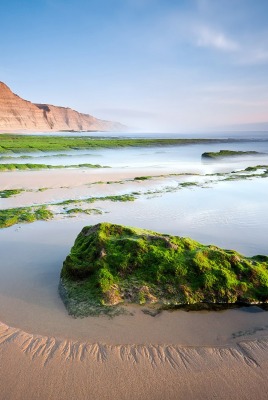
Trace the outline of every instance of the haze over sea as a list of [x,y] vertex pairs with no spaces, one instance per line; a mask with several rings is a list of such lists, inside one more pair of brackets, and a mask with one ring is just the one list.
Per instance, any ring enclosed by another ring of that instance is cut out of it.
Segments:
[[[121,132],[110,132],[106,133],[100,132],[71,132],[34,132],[34,135],[45,135],[70,136],[94,137],[135,138],[148,138],[165,139],[172,138],[170,139],[183,138],[192,138],[199,139],[197,138],[220,139],[226,139],[230,138],[235,139],[268,140],[268,131],[242,131],[224,131],[220,132],[216,131],[212,132],[208,131],[201,132],[195,133],[197,132],[174,133],[176,132],[135,132],[131,131]],[[23,134],[21,131],[19,134]]]

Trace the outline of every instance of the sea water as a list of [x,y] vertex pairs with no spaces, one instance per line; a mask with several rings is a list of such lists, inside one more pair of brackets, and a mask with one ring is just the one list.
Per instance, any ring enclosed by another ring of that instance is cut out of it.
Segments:
[[[69,251],[77,235],[83,226],[105,221],[140,227],[174,235],[187,236],[206,244],[214,244],[227,249],[234,249],[248,256],[259,254],[268,254],[267,246],[268,228],[268,178],[252,178],[247,180],[235,181],[218,181],[205,187],[192,187],[180,189],[173,192],[142,195],[134,202],[119,203],[105,202],[105,214],[101,215],[83,216],[59,221],[37,222],[32,224],[15,226],[0,231],[1,260],[0,265],[1,274],[0,287],[0,320],[22,328],[46,334],[51,330],[56,335],[64,335],[65,327],[69,333],[73,329],[77,332],[82,329],[84,337],[90,326],[90,322],[75,322],[67,315],[57,290],[62,263]],[[140,168],[142,175],[147,175],[147,170],[155,167],[164,173],[174,171],[198,173],[204,174],[209,173],[228,172],[259,164],[268,165],[268,143],[257,141],[227,144],[211,144],[141,148],[106,149],[73,151],[59,157],[55,154],[45,155],[35,154],[29,162],[49,163],[67,165],[87,162],[98,163],[124,169]],[[216,151],[223,149],[244,151],[251,150],[267,153],[261,156],[254,156],[230,158],[214,162],[204,162],[200,155],[205,151]],[[256,324],[254,315],[250,320],[253,328]],[[243,316],[244,311],[236,311]]]

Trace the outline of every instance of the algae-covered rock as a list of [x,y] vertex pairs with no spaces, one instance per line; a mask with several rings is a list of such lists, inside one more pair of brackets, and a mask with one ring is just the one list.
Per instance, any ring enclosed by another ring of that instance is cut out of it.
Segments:
[[268,302],[268,257],[264,256],[246,257],[232,250],[224,250],[212,245],[206,246],[188,238],[166,235],[146,230],[107,223],[101,223],[94,226],[84,227],[78,236],[70,253],[64,261],[61,276],[60,292],[70,314],[77,316],[96,315],[103,313],[112,314],[119,311],[118,304],[130,303],[145,304],[153,304],[157,307],[177,306],[181,304],[212,303],[239,303]]
[[202,158],[212,159],[216,159],[220,158],[229,157],[246,156],[253,155],[262,155],[264,154],[259,152],[253,151],[237,151],[225,150],[221,150],[217,152],[205,152],[202,154]]

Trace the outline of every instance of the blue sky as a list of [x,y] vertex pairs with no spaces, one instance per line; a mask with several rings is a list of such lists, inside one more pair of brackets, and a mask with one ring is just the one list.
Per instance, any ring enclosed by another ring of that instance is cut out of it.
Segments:
[[106,119],[118,120],[132,127],[152,131],[169,131],[184,132],[241,128],[268,121],[268,0],[262,0],[10,0],[0,2],[0,78],[17,94],[32,101],[65,106]]

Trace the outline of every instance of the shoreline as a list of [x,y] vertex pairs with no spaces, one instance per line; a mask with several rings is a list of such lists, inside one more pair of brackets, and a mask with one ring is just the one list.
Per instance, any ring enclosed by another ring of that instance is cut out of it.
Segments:
[[100,343],[92,343],[67,340],[63,341],[53,337],[47,337],[27,333],[0,323],[0,348],[1,358],[0,375],[1,395],[3,399],[18,400],[26,399],[53,400],[84,400],[88,398],[92,400],[119,398],[123,400],[184,400],[207,400],[232,398],[232,400],[251,399],[266,400],[268,387],[267,373],[268,338],[244,341],[235,346],[209,346],[200,347],[171,345],[167,344],[157,345],[138,345],[132,344],[111,346]]
[[[54,310],[53,314],[47,310],[42,310],[37,306],[31,305],[31,315],[25,311],[21,313],[16,299],[12,299],[10,307],[5,313],[1,312],[0,326],[6,326],[19,332],[24,332],[31,336],[51,338],[63,342],[101,344],[109,347],[134,345],[141,346],[146,346],[150,345],[159,346],[166,344],[170,346],[178,346],[183,348],[236,347],[241,342],[268,339],[268,313],[257,306],[252,306],[250,310],[245,308],[216,311],[195,311],[189,312],[182,310],[169,311],[165,310],[154,317],[143,311],[149,307],[131,304],[125,306],[126,313],[115,316],[111,318],[104,315],[82,318],[75,318],[67,314],[64,305],[59,302],[57,306],[58,310]],[[3,296],[0,301],[4,301]]]
[[[268,352],[268,334],[258,337],[243,339],[233,343],[212,344],[200,345],[189,345],[177,343],[170,343],[163,341],[156,343],[151,342],[145,343],[141,342],[107,343],[103,341],[77,340],[70,338],[65,338],[57,336],[48,336],[35,333],[30,333],[18,328],[10,326],[0,321],[0,348],[8,343],[16,344],[25,354],[31,357],[41,356],[42,358],[45,353],[47,357],[54,356],[55,351],[65,348],[68,343],[68,349],[66,349],[69,354],[64,354],[65,358],[69,358],[74,348],[81,347],[91,356],[93,348],[98,348],[98,350],[105,349],[107,353],[122,348],[129,349],[135,346],[140,349],[153,348],[151,349],[179,348],[186,351],[189,350],[197,351],[207,349],[227,349],[225,350],[235,349],[239,352],[243,353],[243,346],[250,347],[255,343],[261,343],[266,345]],[[72,357],[74,360],[76,357],[81,359],[81,352],[77,351]],[[157,351],[155,355],[159,362],[162,358]],[[55,346],[52,352],[51,344],[52,342]],[[101,361],[98,355],[96,361]],[[34,347],[33,355],[31,353]],[[146,350],[143,356],[146,356]]]

